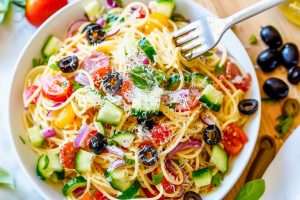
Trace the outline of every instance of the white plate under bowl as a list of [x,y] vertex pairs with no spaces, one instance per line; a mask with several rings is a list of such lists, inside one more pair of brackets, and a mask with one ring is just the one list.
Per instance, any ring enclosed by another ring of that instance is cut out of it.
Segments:
[[[25,136],[25,130],[22,117],[23,108],[22,95],[25,77],[32,67],[32,58],[40,56],[40,51],[48,36],[53,34],[63,40],[66,35],[66,31],[68,27],[73,21],[84,17],[84,11],[80,0],[65,7],[50,18],[40,27],[27,44],[18,60],[11,85],[10,95],[9,116],[12,142],[15,148],[20,164],[39,192],[47,199],[56,199],[54,200],[64,199],[62,194],[60,185],[49,184],[42,181],[36,175],[35,170],[37,159],[37,155],[30,149],[28,145],[22,143],[18,135]],[[203,197],[206,200],[215,200],[223,198],[233,186],[240,176],[245,168],[253,151],[259,131],[261,114],[260,109],[255,114],[251,116],[249,122],[244,128],[248,136],[249,140],[240,154],[230,161],[229,171],[227,173],[224,180],[219,188],[215,191]],[[220,43],[227,48],[229,52],[237,61],[245,72],[251,73],[252,79],[252,85],[246,97],[257,99],[260,103],[260,97],[258,81],[252,64],[242,44],[232,31],[227,31]],[[177,12],[182,14],[186,17],[193,20],[205,15],[211,15],[211,13],[200,5],[191,0],[177,0]],[[126,5],[133,0],[125,0]],[[100,0],[101,4],[106,1]]]

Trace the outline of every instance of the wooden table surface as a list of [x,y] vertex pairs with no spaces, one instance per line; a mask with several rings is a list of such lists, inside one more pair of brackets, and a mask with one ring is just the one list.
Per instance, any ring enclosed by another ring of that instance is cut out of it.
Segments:
[[[266,25],[272,25],[278,29],[283,38],[284,42],[293,42],[300,48],[300,28],[288,21],[278,8],[274,8],[252,18],[238,24],[233,27],[233,29],[244,45],[255,67],[256,64],[256,58],[261,51],[267,48],[261,40],[255,45],[249,45],[248,39],[251,34],[255,34],[259,39],[260,29]],[[221,17],[226,17],[241,9],[253,4],[260,0],[195,0],[199,3]],[[273,104],[267,103],[262,103],[262,119],[260,129],[259,136],[268,135],[275,137],[277,133],[274,128],[277,123],[275,118],[281,114],[281,107],[284,101]],[[277,77],[282,79],[288,83],[287,78],[287,71],[282,67],[280,67],[273,72],[267,74],[262,72],[260,69],[256,69],[256,71],[261,88],[265,80],[270,77]],[[257,144],[248,166],[239,180],[227,195],[225,200],[232,200],[244,184],[245,179],[250,166],[258,150]],[[297,86],[289,85],[290,91],[289,96],[295,98],[299,99],[300,93],[300,85]],[[300,124],[300,118],[298,115],[293,124],[292,130]],[[276,139],[277,151],[280,148],[284,141],[282,140]],[[261,89],[261,93],[262,97],[266,97],[266,96]],[[289,136],[287,135],[285,139]]]

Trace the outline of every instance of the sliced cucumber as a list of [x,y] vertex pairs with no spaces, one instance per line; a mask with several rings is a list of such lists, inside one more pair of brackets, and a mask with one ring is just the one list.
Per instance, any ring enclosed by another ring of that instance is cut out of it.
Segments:
[[96,119],[96,121],[97,121],[114,126],[116,126],[120,123],[122,115],[123,115],[123,110],[119,107],[110,102],[111,101],[105,100],[105,102],[102,107]]
[[47,154],[43,154],[43,155],[39,157],[36,168],[36,172],[38,176],[41,180],[45,180],[49,178],[53,173],[53,169],[52,171],[49,167],[48,169],[49,165],[49,161],[50,162],[49,158]]
[[106,131],[102,123],[100,122],[95,122],[95,126],[97,131],[104,135],[106,135]]
[[214,145],[212,149],[212,152],[210,160],[211,163],[215,164],[215,165],[221,172],[225,173],[227,171],[228,165],[228,156],[224,149],[223,149],[218,145]]
[[210,83],[209,85],[207,85],[203,91],[202,91],[200,99],[201,102],[206,104],[211,110],[218,112],[220,110],[223,100],[223,94],[212,86]]
[[50,180],[54,183],[58,183],[62,181],[65,177],[64,175],[64,171],[62,172],[55,172],[50,176],[49,180]]
[[154,48],[147,39],[148,38],[144,37],[138,42],[138,45],[141,49],[147,56],[153,63],[154,61],[154,57],[156,54],[156,52]]
[[168,79],[167,88],[168,90],[172,90],[172,91],[177,89],[180,83],[180,76],[179,74],[175,74],[173,75]]
[[68,181],[63,187],[62,192],[65,195],[63,196],[67,196],[76,189],[80,187],[85,187],[87,184],[87,182],[85,178],[81,176],[77,176],[79,177],[76,177]]
[[98,1],[96,0],[90,0],[85,6],[84,4],[84,9],[90,21],[94,21],[100,17],[101,15],[101,7]]
[[54,54],[58,53],[63,44],[61,40],[60,40],[56,37],[52,35],[53,36],[49,36],[49,38],[48,38],[46,43],[45,44],[42,49],[42,55],[45,57],[49,57]]
[[196,187],[200,187],[205,186],[210,184],[212,179],[212,170],[209,168],[208,167],[195,171],[192,172],[192,176],[195,182]]
[[175,9],[176,5],[176,0],[157,0],[157,4],[156,11],[163,14],[169,18],[171,17]]
[[34,126],[28,129],[29,139],[30,143],[35,147],[39,147],[42,146],[43,142],[44,142],[44,138],[42,134],[41,135],[41,130],[42,130],[40,126],[36,125],[37,126]]
[[59,156],[57,153],[51,153],[53,154],[48,154],[49,160],[50,161],[49,164],[48,168],[53,171],[56,172],[63,172],[63,168],[60,161]]
[[132,181],[129,180],[129,177],[128,172],[126,168],[118,168],[112,171],[107,171],[105,174],[106,178],[110,183],[113,188],[120,191],[125,191],[132,185]]
[[126,148],[129,148],[134,140],[134,139],[136,136],[136,134],[128,131],[124,131],[126,132],[120,132],[116,134],[114,134],[111,138],[112,140],[116,142],[120,145]]
[[75,157],[75,169],[80,173],[86,173],[91,171],[91,165],[94,155],[92,153],[85,151],[81,149],[77,152],[77,153]]
[[136,88],[134,90],[134,97],[132,101],[131,115],[138,118],[143,119],[147,119],[151,117],[159,114],[160,112],[159,107],[160,109],[161,95],[163,94],[163,90],[160,88],[155,88],[155,89],[151,91],[147,90],[143,90]]
[[209,79],[210,78],[202,74],[198,73],[194,73],[190,76],[192,76],[191,79],[191,85],[200,89],[204,89],[208,84],[211,84],[211,80]]
[[118,199],[124,199],[128,200],[129,199],[133,199],[137,194],[141,188],[141,186],[139,182],[137,181],[135,181],[128,189],[123,192],[122,193],[119,197],[118,195]]

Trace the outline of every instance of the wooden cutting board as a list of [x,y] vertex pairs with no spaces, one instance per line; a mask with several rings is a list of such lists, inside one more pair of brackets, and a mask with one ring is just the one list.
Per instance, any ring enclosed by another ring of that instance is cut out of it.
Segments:
[[[256,65],[256,59],[261,51],[267,48],[265,44],[260,39],[257,45],[249,45],[248,39],[251,34],[255,34],[259,38],[261,27],[268,25],[272,25],[278,29],[283,38],[284,42],[294,42],[300,49],[300,27],[298,27],[287,20],[277,7],[269,10],[234,26],[233,29],[244,45],[255,67]],[[230,15],[259,1],[260,0],[194,0],[196,1],[221,17],[225,17]],[[281,114],[281,107],[284,101],[280,101],[274,104],[266,103],[267,102],[262,103],[262,118],[259,136],[268,135],[274,137],[278,135],[274,128],[277,124],[276,118]],[[262,85],[267,78],[274,77],[282,78],[287,84],[287,71],[282,67],[280,67],[273,72],[267,74],[262,72],[260,69],[256,69],[256,71],[260,85],[262,97],[267,97],[262,90]],[[247,167],[239,180],[225,198],[225,200],[233,200],[243,185],[250,166],[258,150],[257,144],[255,150]],[[290,91],[288,96],[300,100],[300,85],[295,86],[289,84]],[[287,135],[283,140],[276,139],[277,152],[284,141],[289,136]],[[300,115],[295,120],[293,124],[292,130],[296,128],[300,123]]]

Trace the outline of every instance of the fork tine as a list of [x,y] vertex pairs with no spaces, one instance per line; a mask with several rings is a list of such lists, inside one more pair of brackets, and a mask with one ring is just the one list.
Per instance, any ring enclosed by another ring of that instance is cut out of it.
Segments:
[[190,32],[188,35],[181,37],[183,38],[179,38],[176,42],[177,45],[179,46],[188,42],[198,37],[199,35],[198,31],[194,31]]
[[183,56],[188,60],[191,60],[197,57],[198,57],[209,50],[211,48],[208,45],[204,45],[196,49],[194,49]]
[[173,36],[173,38],[178,38],[178,37],[183,35],[197,28],[198,24],[195,22],[192,23],[186,26],[181,29],[180,29],[172,34]]
[[204,38],[202,37],[197,37],[199,38],[195,39],[191,42],[181,47],[180,48],[181,51],[184,52],[192,49],[198,46],[200,46],[204,44]]

